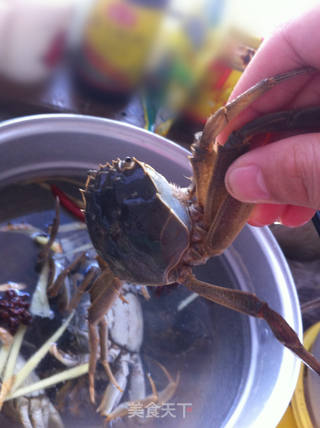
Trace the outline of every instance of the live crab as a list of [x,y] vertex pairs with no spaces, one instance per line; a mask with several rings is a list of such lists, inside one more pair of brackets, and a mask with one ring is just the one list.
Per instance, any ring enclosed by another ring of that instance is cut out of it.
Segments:
[[118,159],[100,166],[98,170],[89,171],[87,182],[83,192],[86,222],[93,245],[106,264],[109,278],[108,285],[95,301],[95,317],[89,319],[91,326],[91,362],[89,370],[91,398],[94,399],[94,377],[97,336],[95,329],[125,281],[135,284],[154,285],[168,285],[178,282],[205,298],[234,310],[265,320],[278,340],[302,359],[304,363],[320,374],[320,363],[304,348],[295,332],[281,316],[253,294],[221,287],[200,281],[192,273],[192,266],[204,263],[210,258],[223,252],[233,241],[246,223],[253,208],[253,204],[244,204],[231,197],[225,188],[224,177],[228,168],[235,159],[249,149],[253,137],[264,132],[311,132],[319,129],[319,108],[273,113],[248,123],[230,135],[225,145],[219,145],[216,138],[231,120],[267,91],[286,79],[312,72],[311,67],[284,73],[265,79],[219,110],[209,118],[202,133],[195,138],[190,159],[193,171],[192,181],[188,188],[180,188],[170,183],[149,165],[129,156],[122,160]]

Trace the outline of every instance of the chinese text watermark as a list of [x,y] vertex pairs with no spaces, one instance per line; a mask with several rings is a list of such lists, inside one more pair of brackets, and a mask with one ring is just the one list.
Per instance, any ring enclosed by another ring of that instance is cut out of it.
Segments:
[[128,406],[128,417],[130,418],[134,417],[147,418],[159,418],[170,417],[174,418],[179,417],[186,418],[187,414],[192,411],[192,403],[172,403],[170,402],[159,404],[152,402],[145,404],[139,401],[131,401]]

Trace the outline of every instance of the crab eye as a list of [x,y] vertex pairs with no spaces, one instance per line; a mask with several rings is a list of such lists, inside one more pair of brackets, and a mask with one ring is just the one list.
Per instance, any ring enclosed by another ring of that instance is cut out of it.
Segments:
[[118,166],[119,170],[122,172],[126,170],[130,170],[131,169],[135,166],[135,162],[134,159],[128,156],[123,160],[120,160]]

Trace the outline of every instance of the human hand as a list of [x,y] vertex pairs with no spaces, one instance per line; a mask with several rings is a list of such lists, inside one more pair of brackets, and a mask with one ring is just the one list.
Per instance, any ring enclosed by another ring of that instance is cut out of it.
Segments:
[[[308,221],[320,207],[320,133],[313,133],[286,138],[265,146],[257,148],[240,157],[231,165],[226,175],[226,186],[231,195],[242,201],[257,203],[248,222],[253,225],[260,226],[272,223],[277,220],[288,226],[298,226]],[[320,6],[285,25],[270,38],[263,43],[232,93],[230,100],[264,78],[283,72],[307,66],[320,70],[320,57],[318,53],[320,41]],[[265,94],[250,107],[231,122],[219,137],[219,141],[223,143],[231,131],[258,116],[275,111],[320,105],[320,71],[284,82]]]

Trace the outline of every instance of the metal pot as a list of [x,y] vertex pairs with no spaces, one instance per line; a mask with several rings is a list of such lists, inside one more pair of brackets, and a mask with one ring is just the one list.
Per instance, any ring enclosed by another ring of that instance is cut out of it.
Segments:
[[[295,387],[300,363],[291,352],[278,343],[264,321],[249,318],[201,299],[197,299],[186,310],[194,308],[194,315],[201,317],[203,312],[206,316],[199,321],[211,336],[210,346],[204,351],[200,342],[187,365],[180,367],[183,386],[172,400],[176,403],[191,403],[191,410],[183,420],[167,417],[166,426],[176,426],[191,427],[274,427],[278,423],[288,404]],[[186,150],[163,138],[133,126],[99,118],[64,114],[60,115],[42,115],[17,119],[0,124],[0,179],[1,187],[27,179],[52,176],[85,176],[87,170],[102,162],[127,155],[132,155],[150,164],[175,183],[185,186],[191,173]],[[294,284],[285,260],[274,238],[267,228],[259,229],[246,226],[234,244],[223,255],[212,260],[198,270],[199,277],[213,283],[241,289],[255,293],[283,316],[301,337],[302,329],[299,306]],[[169,293],[166,298],[169,305],[171,297]]]

